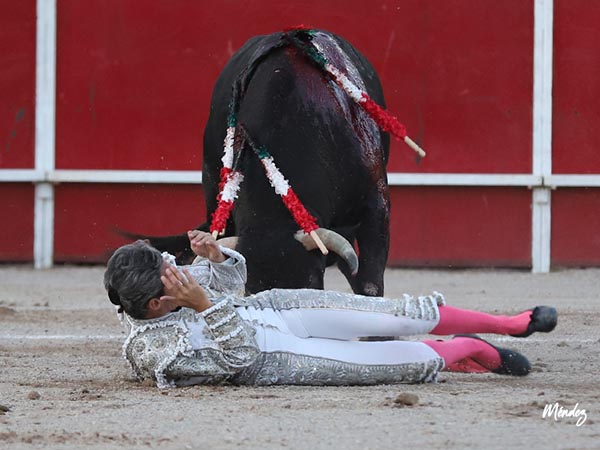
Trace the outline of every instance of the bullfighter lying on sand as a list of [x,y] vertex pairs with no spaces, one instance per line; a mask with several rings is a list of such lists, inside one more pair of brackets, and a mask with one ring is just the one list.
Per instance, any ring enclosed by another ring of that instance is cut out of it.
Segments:
[[513,316],[499,316],[447,306],[441,293],[416,297],[405,294],[403,298],[396,299],[308,289],[273,289],[243,298],[246,269],[244,257],[235,251],[219,245],[210,234],[194,231],[188,233],[192,248],[199,257],[191,266],[177,268],[173,258],[140,241],[119,248],[109,260],[103,280],[111,301],[118,306],[129,333],[122,350],[139,380],[152,379],[161,387],[227,382],[250,385],[296,384],[301,385],[358,385],[433,382],[441,370],[460,372],[491,372],[522,377],[530,372],[530,365],[526,357],[515,351],[496,347],[474,335],[458,335],[449,340],[401,341],[357,341],[359,337],[375,336],[448,335],[458,333],[490,333],[526,337],[535,332],[548,332],[554,329],[558,314],[553,307],[541,306]]

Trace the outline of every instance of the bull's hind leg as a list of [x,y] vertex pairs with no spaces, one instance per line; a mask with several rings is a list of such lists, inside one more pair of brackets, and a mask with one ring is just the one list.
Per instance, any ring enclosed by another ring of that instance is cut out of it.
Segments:
[[387,187],[380,187],[380,189],[370,194],[367,200],[360,224],[356,234],[356,239],[358,244],[359,268],[358,273],[353,277],[347,265],[342,261],[337,264],[346,277],[355,293],[370,296],[382,296],[384,292],[384,273],[387,261],[389,248],[390,205]]

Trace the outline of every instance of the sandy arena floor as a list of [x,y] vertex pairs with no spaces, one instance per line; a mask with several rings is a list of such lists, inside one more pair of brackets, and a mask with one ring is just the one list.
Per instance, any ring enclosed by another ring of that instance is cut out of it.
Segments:
[[[523,379],[492,375],[443,374],[439,384],[362,387],[198,387],[164,390],[134,382],[120,353],[124,334],[102,287],[103,267],[62,267],[38,272],[24,266],[0,266],[0,449],[42,448],[65,449],[159,448],[164,449],[317,449],[492,448],[600,448],[600,357],[600,269],[558,271],[538,276],[524,271],[440,271],[388,270],[386,280],[386,294],[443,292],[449,304],[498,313],[515,313],[538,304],[555,305],[560,311],[559,325],[552,334],[536,334],[527,339],[489,337],[497,344],[523,351],[533,363],[533,372]],[[588,417],[579,427],[576,418],[543,418],[544,407],[555,403]],[[345,282],[335,270],[328,272],[328,289],[349,290]],[[401,393],[417,394],[418,404],[406,407],[394,402]]]

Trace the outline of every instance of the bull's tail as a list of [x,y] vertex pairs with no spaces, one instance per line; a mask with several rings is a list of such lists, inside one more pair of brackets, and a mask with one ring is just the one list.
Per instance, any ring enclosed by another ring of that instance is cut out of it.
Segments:
[[[133,233],[125,230],[115,229],[115,232],[126,239],[133,241],[138,240],[144,240],[157,249],[162,252],[167,252],[176,256],[177,262],[180,264],[188,264],[192,262],[195,256],[195,255],[191,249],[189,240],[187,233],[165,236],[154,236],[138,233]],[[208,231],[208,224],[203,224],[195,228],[204,231]]]

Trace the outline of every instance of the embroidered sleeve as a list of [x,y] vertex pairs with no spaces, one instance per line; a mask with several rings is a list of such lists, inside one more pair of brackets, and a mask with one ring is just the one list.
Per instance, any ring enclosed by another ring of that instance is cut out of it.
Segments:
[[156,381],[158,387],[162,388],[174,386],[165,374],[166,368],[179,357],[192,355],[193,351],[189,339],[189,332],[174,321],[158,321],[133,329],[123,346],[123,355],[130,364],[135,375],[139,380],[152,379]]
[[237,252],[228,248],[220,246],[221,252],[228,257],[223,263],[214,263],[205,258],[197,257],[191,266],[186,267],[195,280],[201,285],[206,288],[210,297],[214,297],[220,293],[232,293],[243,296],[245,292],[245,287],[247,272],[245,258]]
[[225,293],[235,293],[243,295],[247,276],[246,260],[240,253],[225,247],[220,246],[221,252],[229,258],[221,263],[210,263],[210,272],[209,287]]
[[[238,368],[246,367],[249,356],[254,360],[259,352],[258,347],[254,338],[254,330],[247,324],[242,319],[233,305],[234,296],[226,296],[222,300],[218,302],[210,308],[202,312],[201,315],[204,319],[213,338],[223,353],[223,357],[231,367]],[[248,349],[252,349],[252,355],[249,355]]]
[[182,355],[176,358],[167,368],[164,374],[177,385],[216,383],[226,380],[231,376],[253,364],[260,352],[254,337],[253,329],[242,320],[233,305],[231,298],[226,297],[200,314],[207,324],[207,332],[210,336],[213,346],[194,351],[194,356]]
[[227,380],[245,367],[238,368],[234,368],[228,365],[224,359],[222,353],[214,349],[204,349],[196,351],[193,357],[181,356],[177,357],[165,370],[166,377],[176,386],[181,386],[203,384],[218,384]]

